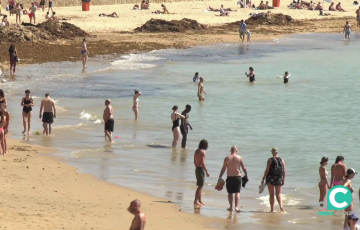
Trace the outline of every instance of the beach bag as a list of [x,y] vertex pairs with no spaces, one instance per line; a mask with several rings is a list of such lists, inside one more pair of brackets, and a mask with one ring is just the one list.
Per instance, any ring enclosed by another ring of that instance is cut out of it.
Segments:
[[272,166],[272,174],[276,176],[282,176],[283,174],[283,169],[282,160],[279,156],[278,161],[275,157],[271,158],[274,159]]

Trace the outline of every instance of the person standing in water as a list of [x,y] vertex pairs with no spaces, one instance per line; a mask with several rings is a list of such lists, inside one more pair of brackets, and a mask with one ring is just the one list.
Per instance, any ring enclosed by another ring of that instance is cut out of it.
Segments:
[[27,89],[25,92],[25,96],[23,99],[22,97],[21,106],[23,106],[22,117],[23,115],[23,124],[24,130],[22,133],[24,134],[26,131],[26,123],[28,123],[28,135],[30,135],[31,126],[32,110],[32,106],[34,106],[34,103],[33,98],[30,97],[30,90]]
[[287,72],[289,71],[286,71],[284,75],[285,76],[280,76],[276,78],[283,78],[284,81],[283,82],[284,84],[288,83],[289,79],[289,77],[292,75]]
[[356,10],[356,14],[357,26],[360,27],[360,5],[358,10]]
[[200,82],[198,84],[198,95],[197,93],[199,100],[200,101],[204,101],[205,99],[203,94],[207,94],[206,93],[204,90],[204,84],[203,86],[204,78],[202,77],[200,77]]
[[[328,188],[329,190],[330,188],[330,186],[327,177],[328,173],[326,169],[326,167],[328,163],[328,159],[327,157],[323,157],[321,160],[320,164],[319,173],[320,177],[320,181],[318,185],[320,192],[319,203],[322,202],[324,203]],[[321,205],[322,208],[323,206],[323,204],[319,204]]]
[[342,156],[337,156],[335,163],[331,168],[331,178],[330,185],[331,189],[333,186],[339,185],[340,181],[344,179],[346,175],[346,166],[344,163],[344,157]]
[[343,31],[345,34],[345,40],[348,40],[349,42],[350,38],[351,30],[351,26],[347,20],[346,23],[344,27],[344,31]]
[[180,132],[179,123],[180,119],[184,119],[185,117],[177,112],[178,108],[176,105],[172,107],[173,113],[171,115],[171,119],[173,123],[172,130],[173,134],[173,138],[172,147],[176,148],[178,143],[179,143],[181,135],[180,136]]
[[197,82],[199,78],[199,74],[200,73],[196,72],[193,78],[193,82]]
[[5,117],[4,120],[5,118],[5,123],[3,127],[4,137],[5,152],[5,156],[7,153],[7,142],[6,135],[7,135],[9,131],[9,127],[11,116],[9,111],[7,111],[4,105],[0,105],[0,107],[3,112]]
[[238,206],[240,201],[240,193],[242,182],[240,167],[241,167],[245,174],[245,177],[247,177],[247,171],[244,165],[241,157],[237,155],[237,148],[236,146],[232,146],[230,152],[231,150],[231,154],[229,156],[225,157],[222,169],[219,176],[219,180],[221,179],[226,170],[227,170],[226,188],[227,190],[228,195],[228,199],[230,207],[227,210],[231,212],[233,211],[233,194],[235,194],[235,210],[236,212],[240,212],[239,208],[238,210]]
[[[340,181],[339,185],[340,185],[344,186],[348,188],[352,194],[353,196],[354,191],[355,191],[351,183],[351,181],[355,176],[355,174],[357,174],[354,169],[350,168],[348,169],[347,169],[345,178],[341,181]],[[346,212],[344,213],[349,213],[353,212],[354,209],[353,200],[352,200],[350,205],[344,210]],[[348,221],[347,221],[350,215],[346,214],[345,215],[345,216],[343,228],[346,228],[348,224]]]
[[275,146],[271,151],[273,157],[268,159],[267,164],[267,165],[261,184],[263,184],[265,179],[266,179],[266,184],[268,185],[270,204],[271,208],[270,212],[275,212],[274,209],[274,195],[276,195],[276,198],[278,202],[280,209],[281,212],[285,212],[285,211],[282,204],[281,191],[282,190],[281,186],[283,186],[285,182],[285,177],[286,173],[285,168],[285,164],[284,160],[279,157],[278,154],[278,150]]
[[205,164],[206,155],[206,151],[208,148],[208,144],[207,140],[201,140],[198,147],[194,154],[194,164],[196,168],[195,170],[195,174],[197,182],[196,185],[198,186],[195,195],[194,205],[205,205],[202,201],[201,195],[203,186],[204,186],[205,180],[205,172],[207,177],[209,177],[210,176],[208,172],[207,168]]
[[127,210],[128,210],[128,212],[135,216],[130,227],[130,230],[144,230],[145,228],[146,222],[146,218],[144,213],[141,209],[141,202],[137,199],[130,203],[130,205]]
[[135,115],[135,120],[136,122],[139,118],[139,114],[138,110],[139,104],[139,96],[141,96],[141,92],[137,91],[139,90],[134,90],[135,94],[133,97],[133,105],[132,109]]
[[[52,128],[52,123],[54,122],[54,118],[56,118],[56,111],[55,102],[54,100],[50,98],[50,94],[48,93],[45,94],[45,100],[44,98],[41,102],[39,118],[41,119],[42,117],[43,127],[44,129],[43,134],[45,134],[48,136],[52,135],[51,134]],[[42,115],[42,111],[44,110],[44,112]]]
[[191,110],[191,106],[190,105],[186,105],[186,107],[184,111],[180,114],[184,116],[184,119],[181,119],[181,124],[180,129],[182,136],[182,148],[185,148],[186,146],[188,130],[189,126],[192,131],[192,126],[190,124],[188,120],[189,118],[189,114]]
[[105,101],[105,105],[106,107],[103,114],[103,118],[105,126],[104,129],[105,137],[108,137],[110,143],[114,143],[112,137],[112,133],[114,130],[114,119],[113,112],[114,114],[113,107],[111,106],[111,102],[110,99],[106,99]]
[[86,63],[87,65],[88,56],[89,54],[86,43],[86,39],[84,38],[82,43],[81,54],[82,58],[83,68],[87,68]]
[[255,80],[255,72],[253,68],[251,66],[249,69],[249,75],[246,71],[245,74],[249,79],[250,83],[256,83]]

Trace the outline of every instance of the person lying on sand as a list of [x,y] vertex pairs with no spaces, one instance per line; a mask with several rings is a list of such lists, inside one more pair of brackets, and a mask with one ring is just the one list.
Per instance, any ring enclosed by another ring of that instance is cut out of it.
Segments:
[[146,0],[143,0],[141,4],[141,10],[144,10],[149,9],[149,5],[144,1]]
[[267,0],[265,5],[266,9],[274,9],[274,7],[269,5],[269,3]]
[[225,8],[224,10],[223,6],[222,4],[220,9],[219,13],[220,11],[220,16],[229,16],[229,12],[225,11]]
[[7,15],[4,15],[2,20],[0,24],[0,26],[8,26],[9,28],[9,21],[8,23]]
[[68,20],[70,19],[64,18],[60,18],[56,16],[56,12],[53,12],[52,17],[51,15],[51,20],[57,21],[62,20]]
[[[208,11],[218,12],[221,10],[217,9],[212,8],[214,7],[209,6],[208,10],[207,8]],[[224,8],[225,11],[236,11],[238,10],[233,10],[230,8],[225,8],[227,9]]]
[[99,14],[99,17],[113,17],[116,18],[114,17],[118,18],[119,17],[116,12],[112,12],[114,13],[107,15],[104,13]]
[[333,1],[329,7],[329,11],[336,11],[335,6]]
[[339,2],[336,6],[336,10],[338,11],[345,12],[345,11],[341,6],[341,2]]

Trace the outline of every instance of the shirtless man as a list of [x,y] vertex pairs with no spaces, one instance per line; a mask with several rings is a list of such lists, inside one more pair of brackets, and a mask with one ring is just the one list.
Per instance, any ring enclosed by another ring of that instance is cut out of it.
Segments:
[[210,176],[206,167],[205,162],[206,154],[205,150],[206,151],[208,147],[208,142],[204,139],[200,141],[198,148],[195,152],[194,155],[194,164],[196,168],[195,173],[197,181],[197,185],[198,187],[196,191],[195,196],[194,205],[205,205],[202,201],[201,197],[202,189],[203,185],[204,187],[205,177],[205,172],[207,177],[209,177]]
[[106,99],[105,101],[105,105],[106,107],[103,114],[103,118],[105,125],[104,131],[105,133],[105,137],[108,137],[111,143],[114,143],[112,137],[112,133],[114,129],[114,124],[113,109],[111,105],[111,103],[110,99]]
[[146,218],[144,213],[142,212],[141,207],[141,203],[139,200],[135,200],[131,202],[130,205],[127,210],[132,214],[135,216],[133,220],[129,230],[144,230],[146,223]]
[[189,126],[192,131],[192,127],[188,121],[189,117],[188,113],[189,114],[191,110],[191,106],[190,105],[186,105],[186,107],[184,111],[180,114],[182,115],[186,118],[182,119],[181,118],[181,123],[180,130],[182,134],[183,137],[182,142],[182,148],[185,148],[186,146],[187,137],[188,131]]
[[360,5],[358,10],[356,10],[356,14],[357,26],[360,27]]
[[[39,118],[41,119],[42,117],[43,127],[44,129],[43,134],[45,134],[48,136],[52,135],[51,134],[52,128],[52,123],[55,121],[52,119],[56,118],[56,109],[54,100],[50,98],[50,94],[48,93],[45,94],[45,100],[44,98],[41,102]],[[44,113],[41,112],[44,110]]]
[[231,147],[231,154],[224,159],[224,163],[219,176],[219,180],[221,179],[226,170],[227,170],[226,188],[228,193],[228,199],[230,206],[227,211],[233,211],[233,194],[235,194],[235,211],[237,212],[241,212],[238,208],[239,203],[240,199],[240,191],[242,182],[241,175],[240,167],[241,167],[245,174],[246,179],[247,177],[247,171],[244,165],[241,157],[237,155],[237,148],[238,147],[235,146]]
[[203,77],[198,78],[200,79],[200,82],[198,84],[198,95],[199,101],[204,101],[205,99],[203,93],[206,94],[205,90],[204,92],[204,88],[203,84],[204,80]]

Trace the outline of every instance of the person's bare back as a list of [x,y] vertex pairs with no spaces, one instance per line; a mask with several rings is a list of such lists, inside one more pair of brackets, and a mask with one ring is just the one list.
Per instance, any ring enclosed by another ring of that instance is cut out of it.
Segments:
[[146,222],[146,218],[144,212],[142,212],[141,207],[141,203],[139,200],[135,200],[131,202],[129,208],[128,206],[128,210],[132,215],[133,213],[134,217],[133,219],[130,227],[129,230],[144,230],[145,228]]
[[49,97],[46,98],[41,101],[41,105],[43,106],[44,112],[53,112],[53,108],[55,105],[55,104],[54,100]]
[[195,167],[202,168],[204,167],[204,162],[206,155],[204,150],[202,149],[197,149],[194,154],[194,161]]
[[113,119],[113,109],[111,105],[112,104],[108,104],[105,109],[104,111],[103,118],[104,122],[107,122],[108,119]]
[[240,156],[236,155],[230,155],[225,158],[225,159],[227,170],[227,176],[230,177],[241,176],[241,173],[240,168],[242,160]]

